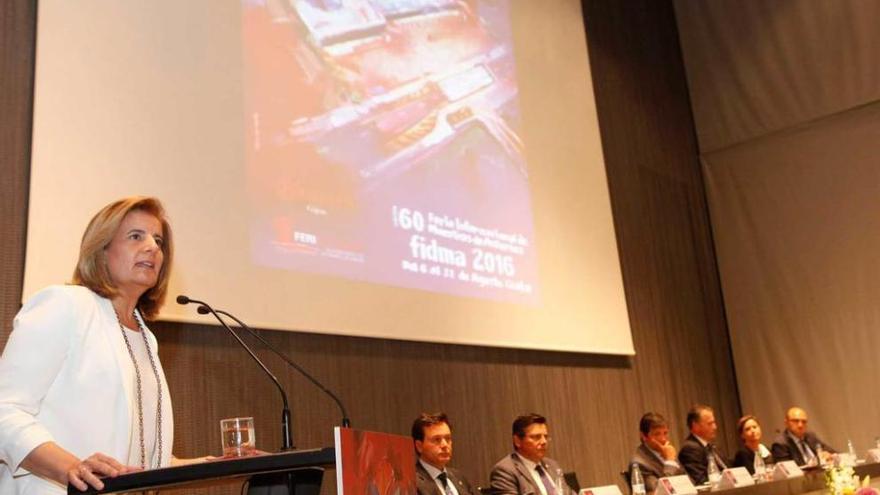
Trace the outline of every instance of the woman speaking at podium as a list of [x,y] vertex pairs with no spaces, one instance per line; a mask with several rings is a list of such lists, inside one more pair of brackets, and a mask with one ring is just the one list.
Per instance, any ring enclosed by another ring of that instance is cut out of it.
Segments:
[[173,418],[169,392],[157,351],[157,341],[145,323],[154,318],[165,300],[173,255],[172,232],[161,203],[156,198],[129,197],[107,205],[92,218],[83,236],[72,285],[47,287],[30,298],[16,316],[11,334],[0,362],[0,462],[0,494],[65,494],[67,482],[83,490],[88,486],[104,488],[99,478],[172,464]]

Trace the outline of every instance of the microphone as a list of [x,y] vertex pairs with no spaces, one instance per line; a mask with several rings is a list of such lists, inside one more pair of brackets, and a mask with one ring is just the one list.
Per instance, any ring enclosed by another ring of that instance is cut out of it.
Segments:
[[247,352],[260,367],[270,378],[278,389],[282,397],[283,404],[282,419],[282,451],[289,451],[294,449],[291,426],[291,415],[287,395],[277,379],[272,373],[230,326],[228,326],[212,307],[203,301],[192,299],[184,295],[180,295],[176,298],[177,304],[186,305],[192,303],[200,304],[199,309],[205,308],[205,312],[199,311],[200,315],[209,312],[219,321],[221,325],[229,331],[236,340]]
[[[342,415],[342,427],[351,428],[351,423],[345,408],[338,396],[326,387],[299,365],[286,355],[278,350],[268,342],[260,335],[243,322],[233,315],[223,310],[215,309],[216,313],[227,316],[236,322],[239,326],[247,331],[252,336],[261,342],[265,347],[278,356],[290,366],[296,370],[302,375],[333,400],[339,408]],[[203,305],[197,308],[198,314],[207,314],[212,310],[208,307]]]

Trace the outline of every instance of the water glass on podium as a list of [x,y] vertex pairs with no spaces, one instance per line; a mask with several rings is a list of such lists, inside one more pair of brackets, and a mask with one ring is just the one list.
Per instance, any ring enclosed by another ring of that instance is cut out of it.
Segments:
[[242,417],[224,419],[220,421],[221,437],[221,443],[224,457],[238,457],[252,455],[255,453],[255,437],[254,422],[252,417]]

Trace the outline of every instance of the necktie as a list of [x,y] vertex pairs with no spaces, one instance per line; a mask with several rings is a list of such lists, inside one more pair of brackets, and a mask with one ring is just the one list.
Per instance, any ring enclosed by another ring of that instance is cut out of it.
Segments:
[[445,495],[453,495],[452,489],[450,487],[448,481],[447,474],[445,471],[440,473],[436,478],[441,481],[441,483],[444,489]]
[[815,462],[816,457],[812,450],[806,442],[800,439],[799,444],[801,450],[803,458],[805,464],[811,464]]
[[715,461],[719,469],[720,470],[728,469],[727,468],[726,464],[723,460],[716,452],[714,444],[707,444],[707,448],[715,460]]
[[536,469],[539,475],[546,490],[547,495],[556,495],[556,491],[555,487],[553,483],[550,479],[546,472],[541,465],[537,465]]

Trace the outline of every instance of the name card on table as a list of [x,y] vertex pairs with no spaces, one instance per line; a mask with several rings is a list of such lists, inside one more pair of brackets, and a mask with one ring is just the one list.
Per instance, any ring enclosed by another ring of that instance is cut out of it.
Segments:
[[792,460],[781,462],[776,464],[773,473],[772,480],[783,480],[803,476],[804,474],[800,467]]
[[579,491],[579,495],[622,495],[621,491],[617,485],[607,485],[605,486],[601,486],[588,488],[584,488]]
[[678,476],[665,477],[659,479],[655,493],[657,495],[697,495],[697,490],[687,475],[680,475]]
[[873,448],[875,449],[870,449],[868,450],[866,458],[868,462],[880,462],[880,448]]
[[721,479],[718,485],[718,489],[727,489],[740,487],[754,485],[754,480],[751,475],[745,467],[737,467],[733,468],[726,468],[721,474]]

